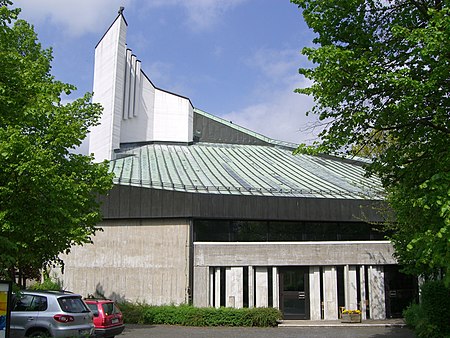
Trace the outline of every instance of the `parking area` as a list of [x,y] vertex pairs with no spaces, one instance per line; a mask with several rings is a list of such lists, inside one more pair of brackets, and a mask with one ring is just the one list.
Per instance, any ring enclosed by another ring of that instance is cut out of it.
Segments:
[[127,325],[126,329],[120,337],[127,338],[232,338],[317,338],[395,338],[412,338],[416,336],[409,329],[402,327],[381,327],[377,326],[359,327],[289,327],[261,328],[207,327],[192,327],[170,326],[158,325],[154,326],[148,325]]

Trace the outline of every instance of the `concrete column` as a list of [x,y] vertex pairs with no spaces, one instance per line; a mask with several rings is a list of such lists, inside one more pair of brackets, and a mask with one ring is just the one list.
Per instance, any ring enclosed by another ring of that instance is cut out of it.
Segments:
[[255,287],[256,301],[256,307],[268,307],[268,268],[266,267],[255,267],[255,271],[256,273],[255,277],[255,281],[256,289]]
[[367,297],[366,292],[365,270],[365,266],[364,265],[360,267],[360,272],[359,270],[360,276],[360,293],[361,305],[360,303],[361,316],[362,320],[363,320],[367,319],[366,312],[367,305],[366,302]]
[[220,300],[221,288],[220,284],[221,278],[221,272],[220,267],[216,267],[215,270],[215,281],[214,290],[215,295],[214,304],[216,308],[219,308],[220,306]]
[[207,307],[209,302],[209,267],[194,267],[194,278],[193,302],[194,306],[199,307]]
[[337,285],[337,272],[335,266],[324,266],[323,269],[323,279],[324,313],[324,320],[338,320],[338,308]]
[[273,267],[272,270],[272,279],[273,289],[273,307],[279,309],[279,274],[278,269],[277,267]]
[[352,265],[353,266],[345,265],[344,268],[345,302],[345,308],[353,310],[358,309],[357,298],[357,275],[356,266]]
[[309,284],[310,292],[309,290],[310,304],[310,320],[321,320],[321,310],[320,287],[320,267],[316,266],[310,266],[309,271]]
[[384,268],[382,266],[369,266],[368,271],[369,295],[370,319],[386,319],[385,298]]
[[254,273],[254,268],[253,266],[249,266],[248,269],[248,306],[249,308],[253,308],[255,306],[254,301],[254,292],[255,288]]
[[243,307],[243,267],[227,267],[226,270],[226,307],[241,308]]
[[209,269],[209,306],[214,306],[214,297],[215,283],[214,278],[215,272],[215,268],[211,267]]

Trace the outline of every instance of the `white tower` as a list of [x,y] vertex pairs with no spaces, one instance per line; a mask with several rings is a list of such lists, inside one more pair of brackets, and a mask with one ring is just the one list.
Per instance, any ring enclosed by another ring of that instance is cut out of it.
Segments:
[[93,101],[101,104],[104,109],[99,125],[91,128],[89,152],[94,154],[96,161],[113,160],[115,151],[120,149],[121,145],[128,144],[159,142],[184,143],[190,143],[193,139],[193,106],[188,98],[156,88],[141,69],[141,63],[126,45],[127,23],[120,9],[119,14],[95,48],[94,84],[93,88],[94,94]]

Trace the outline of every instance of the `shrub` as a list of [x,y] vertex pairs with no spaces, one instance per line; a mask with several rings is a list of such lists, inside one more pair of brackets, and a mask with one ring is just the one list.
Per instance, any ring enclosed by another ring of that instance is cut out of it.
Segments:
[[48,290],[55,291],[59,291],[63,290],[63,286],[61,281],[60,280],[56,278],[46,277],[42,283],[36,283],[29,287],[30,290],[39,291],[44,291]]
[[121,311],[123,315],[124,322],[129,323],[140,324],[144,324],[144,320],[143,315],[145,307],[146,309],[146,305],[147,304],[143,303],[122,302],[118,304]]
[[450,304],[448,300],[450,299],[450,288],[446,287],[442,281],[429,281],[422,285],[421,289],[422,293],[422,300],[420,304],[413,304],[404,311],[405,320],[408,326],[414,329],[417,336],[423,338],[435,338],[450,337]]
[[227,308],[198,308],[188,305],[173,306],[175,305],[155,306],[142,304],[124,303],[118,304],[124,315],[125,322],[130,323],[172,325],[195,326],[259,326],[264,327],[277,325],[277,321],[282,318],[279,310],[272,308],[257,308],[251,309],[245,308],[241,309]]
[[450,297],[450,288],[446,287],[443,281],[439,280],[440,281],[431,281],[424,284],[421,289],[422,293],[422,301],[421,305],[424,313],[430,325],[436,328],[437,337],[450,336],[450,305],[449,301]]

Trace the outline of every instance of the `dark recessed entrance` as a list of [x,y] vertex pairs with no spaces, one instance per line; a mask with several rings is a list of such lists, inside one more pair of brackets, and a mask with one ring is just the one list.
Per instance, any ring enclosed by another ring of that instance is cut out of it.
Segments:
[[289,267],[280,269],[280,306],[284,319],[310,319],[309,306],[309,267]]
[[399,271],[399,266],[390,265],[384,267],[385,274],[386,314],[387,318],[399,318],[403,316],[403,310],[418,298],[418,289],[417,278],[413,276],[404,274]]

